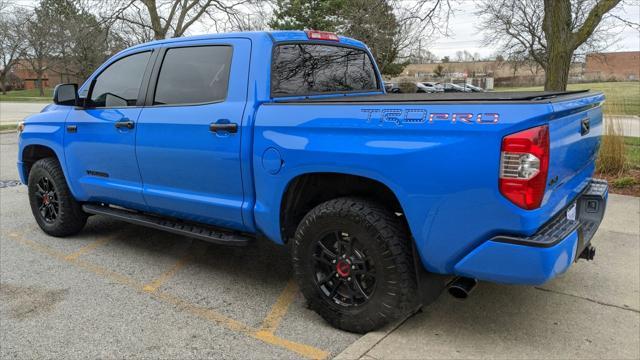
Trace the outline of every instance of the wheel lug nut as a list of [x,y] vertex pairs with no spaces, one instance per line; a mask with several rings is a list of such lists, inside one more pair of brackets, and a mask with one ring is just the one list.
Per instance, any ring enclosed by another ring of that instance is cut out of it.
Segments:
[[339,277],[339,274],[336,274],[335,276],[336,278]]
[[336,261],[337,260],[332,260],[332,264],[333,262],[335,265]]
[[348,277],[347,280],[350,281],[351,281],[351,277]]

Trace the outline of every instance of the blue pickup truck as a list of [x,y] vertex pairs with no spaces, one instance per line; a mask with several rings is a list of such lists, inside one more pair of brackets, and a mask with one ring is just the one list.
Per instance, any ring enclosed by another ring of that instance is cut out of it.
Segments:
[[579,258],[591,259],[596,252],[590,242],[603,217],[608,191],[607,182],[591,178],[602,132],[602,93],[589,92],[557,92],[386,94],[379,71],[367,46],[356,40],[320,31],[279,31],[220,34],[155,41],[124,50],[99,67],[79,89],[74,83],[57,86],[52,104],[20,125],[18,170],[26,185],[34,218],[45,233],[58,237],[79,233],[90,215],[106,216],[220,244],[243,246],[261,237],[290,247],[294,277],[311,308],[334,326],[358,333],[378,328],[432,300],[447,287],[453,296],[466,297],[479,280],[509,284],[541,284],[566,271]]

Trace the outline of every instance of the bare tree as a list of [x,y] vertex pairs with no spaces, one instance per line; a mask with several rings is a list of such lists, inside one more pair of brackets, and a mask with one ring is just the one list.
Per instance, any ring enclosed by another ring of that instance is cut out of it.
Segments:
[[[544,11],[543,26],[547,47],[547,60],[545,84],[545,90],[566,90],[571,62],[575,50],[590,39],[607,13],[619,4],[621,0],[599,0],[592,6],[583,21],[576,21],[570,0],[544,0]],[[586,1],[580,1],[585,5]],[[581,10],[585,8],[581,6]]]
[[485,44],[501,44],[503,52],[510,58],[522,59],[524,54],[539,64],[545,71],[545,90],[566,90],[572,58],[586,51],[600,50],[608,47],[615,36],[611,31],[615,25],[611,21],[615,17],[606,15],[622,0],[479,0],[477,4],[479,9],[477,13],[483,19],[478,28],[485,33]]
[[145,34],[152,34],[154,39],[160,39],[183,36],[190,27],[206,18],[215,21],[224,20],[238,24],[246,22],[246,18],[239,9],[241,5],[248,4],[250,0],[125,0],[121,1],[115,1],[115,5],[109,9],[113,12],[106,17],[124,23],[125,27],[133,31],[140,30]]
[[54,32],[51,24],[54,24],[54,18],[51,9],[45,0],[40,5],[27,20],[25,24],[25,39],[28,47],[24,58],[36,76],[36,84],[39,90],[39,95],[44,97],[44,75],[50,68],[53,62],[54,50],[56,46]]
[[25,52],[26,45],[23,39],[23,31],[25,19],[14,13],[0,13],[0,74],[0,88],[2,94],[6,94],[7,88],[7,80],[13,69]]

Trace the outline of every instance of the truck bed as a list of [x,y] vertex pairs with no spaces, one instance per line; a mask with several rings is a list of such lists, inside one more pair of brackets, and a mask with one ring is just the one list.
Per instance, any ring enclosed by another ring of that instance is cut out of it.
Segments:
[[350,96],[347,94],[341,97],[338,96],[295,99],[277,99],[276,102],[281,103],[424,103],[440,103],[463,102],[467,103],[480,102],[489,102],[530,103],[563,101],[585,96],[590,90],[580,90],[578,91],[524,91],[502,92],[462,93],[458,92],[446,93],[393,93],[374,95],[366,95]]

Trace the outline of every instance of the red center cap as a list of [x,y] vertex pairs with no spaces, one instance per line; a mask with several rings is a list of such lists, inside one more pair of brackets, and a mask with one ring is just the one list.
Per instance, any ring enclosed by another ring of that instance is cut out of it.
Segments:
[[341,277],[345,277],[349,276],[351,268],[350,264],[347,262],[343,260],[339,260],[337,264],[336,265],[336,271]]
[[48,194],[44,194],[43,197],[43,204],[48,205],[48,204],[50,201]]

